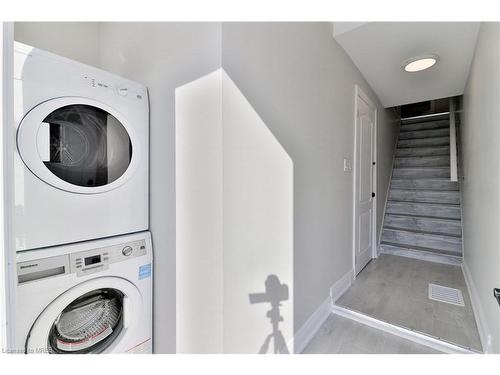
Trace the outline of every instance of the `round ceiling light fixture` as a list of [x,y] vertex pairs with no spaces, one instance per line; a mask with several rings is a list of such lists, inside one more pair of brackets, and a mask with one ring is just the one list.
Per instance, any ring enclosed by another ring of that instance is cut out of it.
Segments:
[[428,55],[426,56],[422,56],[414,58],[408,60],[404,63],[403,67],[406,72],[416,72],[425,70],[435,65],[439,60],[438,56],[434,55]]

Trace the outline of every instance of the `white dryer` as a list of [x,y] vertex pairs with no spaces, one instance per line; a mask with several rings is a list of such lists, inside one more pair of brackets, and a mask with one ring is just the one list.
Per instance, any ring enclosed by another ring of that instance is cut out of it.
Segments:
[[15,43],[14,66],[14,113],[17,138],[17,146],[14,158],[15,178],[15,201],[14,224],[16,247],[19,251],[148,230],[148,156],[149,138],[147,89],[142,85],[92,67],[19,43]]
[[149,231],[130,235],[44,249],[22,252],[17,255],[17,284],[15,321],[15,351],[26,353],[152,353],[152,249]]

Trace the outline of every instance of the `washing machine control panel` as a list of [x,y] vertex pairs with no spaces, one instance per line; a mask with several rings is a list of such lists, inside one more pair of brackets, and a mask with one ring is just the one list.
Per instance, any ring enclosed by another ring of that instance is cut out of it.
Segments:
[[133,242],[89,250],[81,252],[70,254],[71,271],[76,272],[77,276],[83,276],[104,270],[108,268],[110,264],[123,261],[135,257],[141,256],[146,254],[146,245],[144,240],[140,240]]
[[17,263],[18,284],[34,281],[50,277],[58,276],[70,273],[75,273],[78,277],[102,271],[109,268],[109,265],[136,257],[146,255],[147,251],[145,239],[121,244],[88,250],[52,257]]

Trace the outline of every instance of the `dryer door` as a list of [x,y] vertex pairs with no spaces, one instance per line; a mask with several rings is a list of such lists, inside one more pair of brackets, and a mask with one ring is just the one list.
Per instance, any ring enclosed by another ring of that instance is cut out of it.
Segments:
[[60,296],[45,309],[33,325],[26,343],[26,353],[47,353],[70,354],[124,352],[136,344],[136,338],[134,332],[139,324],[144,323],[140,318],[140,307],[142,303],[142,298],[139,291],[132,283],[116,277],[102,277],[85,282],[76,286]]
[[18,131],[18,150],[25,164],[35,175],[48,184],[66,191],[78,193],[98,193],[111,190],[124,183],[130,177],[137,162],[140,146],[133,133],[133,127],[129,125],[124,117],[110,107],[91,99],[72,97],[65,97],[47,101],[34,108],[23,118]]

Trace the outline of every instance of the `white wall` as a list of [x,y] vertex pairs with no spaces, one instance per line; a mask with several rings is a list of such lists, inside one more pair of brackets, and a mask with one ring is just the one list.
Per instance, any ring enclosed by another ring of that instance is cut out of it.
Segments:
[[[380,113],[378,138],[379,155],[383,160],[379,165],[380,176],[390,175],[389,166],[397,129],[388,120],[380,103],[359,72],[340,46],[333,40],[331,25],[326,23],[222,23],[222,65],[275,136],[287,151],[294,163],[294,313],[295,333],[329,294],[329,288],[352,268],[352,173],[343,173],[343,157],[353,160],[354,144],[354,87],[357,83],[376,102]],[[380,177],[379,202],[384,202],[386,192]]]
[[220,23],[101,23],[101,65],[104,69],[142,83],[148,87],[150,103],[150,226],[155,254],[154,309],[154,350],[158,353],[175,353],[176,311],[176,235],[175,222],[176,218],[175,195],[175,88],[220,68]]
[[500,108],[500,23],[482,23],[480,30],[473,63],[463,99],[463,107],[464,111],[461,123],[461,156],[464,178],[461,186],[463,219],[464,261],[472,282],[472,292],[477,299],[479,326],[484,345],[491,338],[491,350],[496,353],[500,353],[500,308],[494,298],[492,292],[494,287],[500,287]]
[[176,268],[177,353],[223,353],[224,272],[223,267],[223,151],[222,92],[221,69],[178,88],[175,93],[176,129]]
[[98,67],[100,66],[100,42],[99,23],[95,22],[15,22],[14,39],[20,42],[84,63]]
[[[267,341],[273,327],[267,313],[271,308],[271,301],[275,302],[282,319],[278,326],[283,337],[282,348],[289,352],[294,350],[287,344],[293,337],[293,162],[235,85],[222,69],[176,89],[176,177],[177,199],[177,350],[182,353],[256,353],[262,350],[273,350],[273,340]],[[286,286],[289,296],[281,296],[284,300],[278,301],[280,288],[274,289],[268,284],[266,300],[252,304],[249,294],[266,294],[266,283],[278,281]]]

